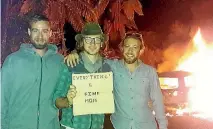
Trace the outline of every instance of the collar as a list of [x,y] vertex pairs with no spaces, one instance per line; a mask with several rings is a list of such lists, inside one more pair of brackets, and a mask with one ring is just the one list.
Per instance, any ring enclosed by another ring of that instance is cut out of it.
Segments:
[[99,56],[101,57],[97,60],[96,61],[93,65],[92,61],[82,52],[81,51],[80,56],[81,60],[85,68],[90,72],[96,72],[102,67],[103,63],[103,57]]

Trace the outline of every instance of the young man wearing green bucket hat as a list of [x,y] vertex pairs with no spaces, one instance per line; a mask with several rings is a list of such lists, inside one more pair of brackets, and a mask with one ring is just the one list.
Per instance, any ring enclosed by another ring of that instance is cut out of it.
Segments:
[[[114,127],[107,127],[111,124],[105,125],[106,129],[157,129],[157,128],[162,129],[167,129],[167,123],[168,125],[167,119],[165,114],[163,100],[158,77],[156,70],[152,67],[142,62],[139,58],[140,54],[144,52],[145,48],[142,36],[141,34],[134,32],[127,32],[121,42],[120,46],[119,46],[123,57],[119,60],[106,60],[105,62],[109,64],[113,72],[114,90],[113,89],[115,104],[115,112],[111,116],[111,121]],[[76,58],[78,58],[78,53],[72,53],[67,57],[67,61],[68,65],[75,66],[76,62]],[[152,107],[148,106],[150,101],[152,102]],[[156,119],[158,123],[158,128],[157,126]],[[154,116],[152,111],[156,114]]]
[[[103,72],[107,72],[111,71],[109,65],[105,63],[104,59],[100,54],[100,50],[104,47],[104,43],[107,39],[107,36],[103,33],[99,24],[95,23],[86,23],[81,33],[76,35],[75,38],[77,42],[77,49],[82,52],[80,52],[79,64],[76,67],[72,68],[70,66],[70,73],[92,73]],[[55,101],[56,102],[56,106],[60,109],[62,109],[62,115],[61,124],[63,129],[103,129],[104,119],[104,114],[91,114],[87,115],[73,116],[72,99],[73,98],[75,97],[76,91],[74,90],[71,93],[67,91],[69,84],[64,84],[64,82],[58,82],[64,85],[59,85],[56,91],[55,92],[55,96],[59,96],[58,97]],[[66,97],[66,95],[71,96],[67,94],[72,94],[73,97]],[[75,89],[74,85],[73,87],[72,85],[72,89]],[[63,79],[63,74],[61,76]]]

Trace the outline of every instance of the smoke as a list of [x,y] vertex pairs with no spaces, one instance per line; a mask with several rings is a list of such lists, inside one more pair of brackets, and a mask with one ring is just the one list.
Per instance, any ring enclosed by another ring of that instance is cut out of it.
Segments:
[[188,57],[187,55],[186,57],[186,53],[190,53],[189,49],[190,50],[192,50],[188,48],[190,48],[190,43],[186,44],[176,43],[174,43],[171,45],[163,51],[163,56],[162,60],[163,60],[161,64],[158,65],[158,72],[162,72],[171,71],[175,70],[181,60],[182,60]]
[[[175,21],[170,27],[170,32],[167,37],[167,40],[165,40],[164,44],[171,44],[163,50],[163,54],[162,63],[158,65],[158,72],[164,72],[176,70],[176,69],[182,58],[185,58],[185,55],[189,53],[188,51],[191,50],[191,46],[190,39],[192,40],[193,35],[194,37],[194,31],[195,33],[197,29],[195,29],[190,26],[185,25],[178,21]],[[189,34],[191,33],[192,35]]]

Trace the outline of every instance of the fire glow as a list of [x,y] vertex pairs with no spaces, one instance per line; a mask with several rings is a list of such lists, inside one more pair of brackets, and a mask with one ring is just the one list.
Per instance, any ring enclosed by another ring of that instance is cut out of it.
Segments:
[[188,54],[186,59],[180,61],[178,66],[176,70],[180,70],[187,71],[192,73],[193,80],[191,80],[193,84],[193,86],[190,91],[189,94],[189,106],[191,111],[194,112],[198,112],[197,116],[195,117],[200,117],[209,119],[213,119],[213,103],[211,99],[213,98],[213,49],[213,45],[207,45],[205,41],[202,37],[202,35],[200,30],[199,28],[196,34],[193,39],[193,45],[195,49],[190,55],[187,53],[185,54]]

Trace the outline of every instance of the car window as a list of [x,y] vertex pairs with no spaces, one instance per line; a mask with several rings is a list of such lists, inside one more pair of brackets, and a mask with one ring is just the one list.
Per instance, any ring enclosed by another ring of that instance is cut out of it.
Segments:
[[159,78],[160,84],[161,89],[175,89],[179,87],[179,85],[178,78],[171,78],[165,77],[161,77]]

